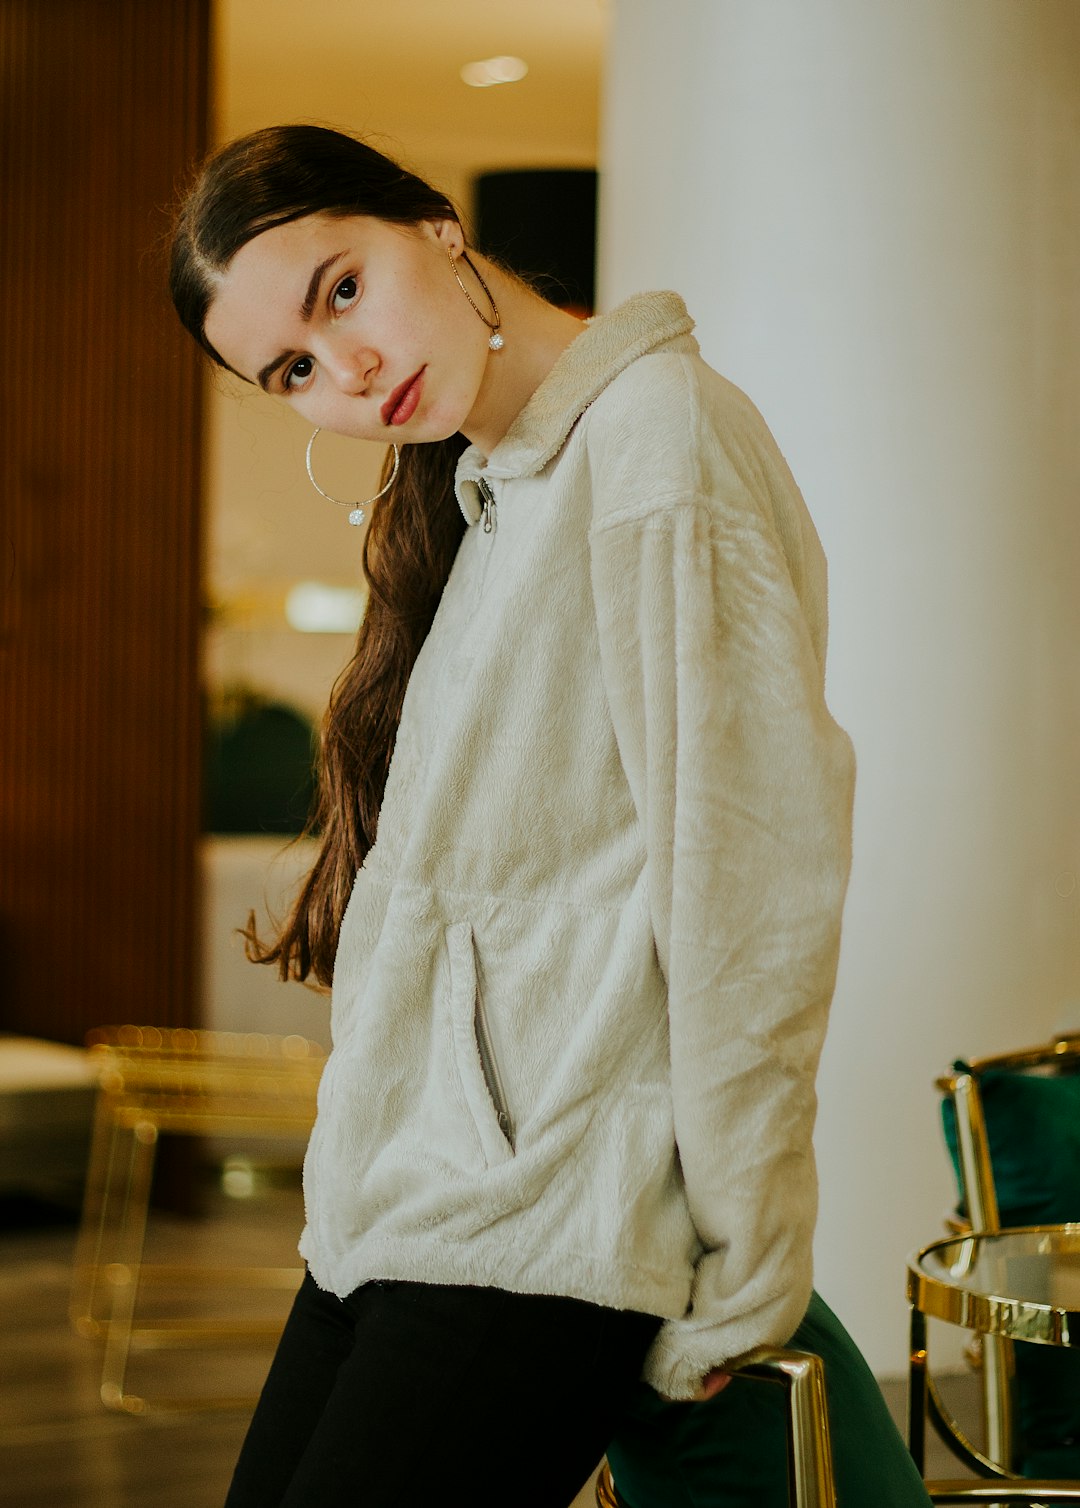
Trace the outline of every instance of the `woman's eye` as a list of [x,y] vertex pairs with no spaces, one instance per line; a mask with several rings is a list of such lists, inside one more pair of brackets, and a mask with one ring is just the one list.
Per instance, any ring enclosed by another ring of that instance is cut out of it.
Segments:
[[331,301],[334,312],[340,312],[354,301],[358,292],[356,277],[349,276],[341,280],[334,290]]
[[313,370],[314,363],[311,357],[305,356],[294,361],[284,374],[283,384],[286,390],[294,389],[302,385],[310,376]]

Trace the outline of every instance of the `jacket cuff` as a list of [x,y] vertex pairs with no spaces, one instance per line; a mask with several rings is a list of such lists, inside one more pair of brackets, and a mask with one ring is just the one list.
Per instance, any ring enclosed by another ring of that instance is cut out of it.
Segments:
[[812,1293],[812,1277],[808,1263],[804,1281],[796,1282],[781,1296],[745,1315],[710,1322],[692,1315],[667,1320],[661,1327],[645,1359],[641,1379],[663,1397],[677,1401],[692,1400],[710,1371],[733,1366],[761,1345],[787,1345],[804,1316]]
[[646,1357],[641,1379],[663,1397],[673,1400],[690,1400],[697,1393],[709,1371],[725,1365],[730,1358],[726,1355],[719,1325],[706,1327],[692,1320],[675,1319],[666,1321],[659,1331]]

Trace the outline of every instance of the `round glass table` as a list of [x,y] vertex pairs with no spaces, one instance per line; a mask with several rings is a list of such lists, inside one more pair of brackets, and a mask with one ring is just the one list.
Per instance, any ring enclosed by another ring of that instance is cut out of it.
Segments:
[[[1025,1503],[1080,1502],[1080,1481],[1035,1482],[1014,1477],[1004,1462],[991,1459],[970,1442],[942,1402],[928,1369],[927,1319],[934,1318],[984,1336],[984,1358],[1000,1364],[1003,1379],[1012,1370],[1002,1351],[1015,1341],[1063,1347],[1080,1345],[1080,1224],[1015,1229],[950,1236],[914,1253],[908,1260],[907,1295],[911,1310],[909,1446],[920,1471],[924,1470],[925,1424],[928,1412],[948,1445],[958,1457],[987,1481],[928,1482],[934,1503]],[[1008,1409],[1007,1386],[1003,1384],[1001,1408]]]

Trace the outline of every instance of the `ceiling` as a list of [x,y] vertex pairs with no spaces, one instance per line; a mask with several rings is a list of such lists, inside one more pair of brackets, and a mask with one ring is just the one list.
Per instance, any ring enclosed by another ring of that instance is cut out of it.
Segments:
[[[477,171],[498,167],[596,164],[600,79],[610,0],[339,0],[215,0],[216,136],[222,140],[264,124],[311,119],[360,131],[384,149],[458,192]],[[523,57],[530,70],[521,82],[482,89],[467,86],[459,76],[464,63],[501,53]]]

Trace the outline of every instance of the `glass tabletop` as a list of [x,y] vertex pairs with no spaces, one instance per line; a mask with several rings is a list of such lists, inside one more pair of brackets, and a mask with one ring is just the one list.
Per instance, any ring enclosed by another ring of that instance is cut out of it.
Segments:
[[951,1237],[933,1243],[909,1259],[908,1299],[922,1311],[970,1329],[1059,1345],[1080,1344],[1080,1224],[1054,1227],[1036,1227]]

